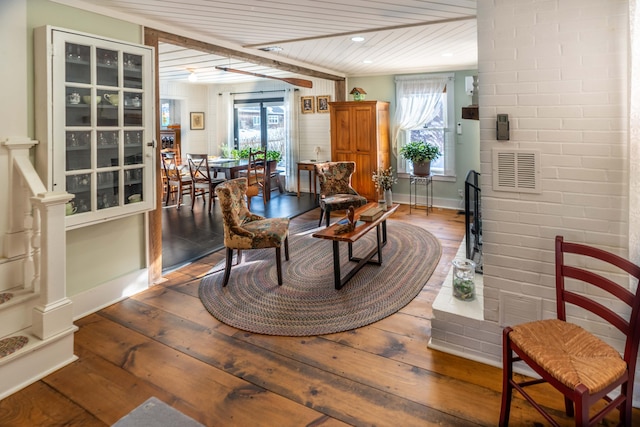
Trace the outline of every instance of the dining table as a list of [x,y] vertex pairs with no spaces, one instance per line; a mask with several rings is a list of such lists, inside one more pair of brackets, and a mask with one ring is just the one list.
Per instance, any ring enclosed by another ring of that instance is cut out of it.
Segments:
[[[211,171],[214,172],[214,176],[220,172],[224,173],[226,179],[234,179],[240,177],[239,172],[248,170],[248,159],[242,159],[220,158],[209,157],[208,164]],[[270,195],[271,191],[270,184],[272,172],[276,170],[277,166],[277,160],[268,160],[266,163],[264,185],[263,191],[264,191],[266,201],[270,201]]]

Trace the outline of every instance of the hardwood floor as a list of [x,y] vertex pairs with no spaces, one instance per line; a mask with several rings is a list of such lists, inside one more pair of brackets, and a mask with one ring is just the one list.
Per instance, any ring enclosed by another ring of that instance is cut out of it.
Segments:
[[[221,252],[214,253],[189,266],[168,274],[166,282],[79,320],[74,344],[78,360],[0,402],[0,426],[103,426],[112,424],[153,395],[207,426],[448,426],[497,426],[501,393],[501,370],[426,348],[431,332],[431,306],[463,238],[465,218],[454,211],[437,209],[427,217],[423,210],[409,215],[407,206],[401,206],[390,221],[405,221],[428,230],[441,240],[443,251],[438,267],[420,294],[398,313],[366,327],[337,334],[307,337],[280,337],[251,334],[222,324],[206,311],[198,298],[199,279],[224,257]],[[521,398],[515,397],[512,409],[512,426],[543,425],[541,417]],[[563,401],[560,395],[543,386],[537,394],[545,404],[561,413]],[[300,218],[318,218],[318,209],[304,214]],[[572,425],[571,420],[562,418],[561,425]],[[634,421],[640,422],[638,412],[634,410]]]

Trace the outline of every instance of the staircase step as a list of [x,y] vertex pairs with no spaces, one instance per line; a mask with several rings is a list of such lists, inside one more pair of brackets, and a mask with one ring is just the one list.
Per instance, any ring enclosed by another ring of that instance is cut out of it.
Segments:
[[13,293],[5,292],[4,293],[0,293],[0,304],[4,303],[8,301],[12,298],[13,298]]
[[25,336],[13,336],[0,340],[0,358],[7,356],[11,354],[25,346],[28,342],[29,338]]

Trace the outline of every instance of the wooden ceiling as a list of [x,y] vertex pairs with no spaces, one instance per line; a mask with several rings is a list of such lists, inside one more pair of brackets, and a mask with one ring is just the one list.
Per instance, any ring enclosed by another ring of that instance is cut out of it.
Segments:
[[[215,67],[225,67],[282,78],[308,76],[337,79],[350,76],[364,76],[477,69],[476,0],[348,0],[283,0],[275,1],[253,0],[222,1],[210,0],[53,0],[61,3],[122,19],[219,48],[213,52],[191,47],[182,47],[178,40],[159,44],[159,73],[162,80],[186,81],[192,70],[198,77],[198,82],[232,83],[253,80],[257,77],[226,72]],[[260,49],[277,46],[282,50],[267,52]],[[352,42],[352,36],[364,36],[363,42]]]

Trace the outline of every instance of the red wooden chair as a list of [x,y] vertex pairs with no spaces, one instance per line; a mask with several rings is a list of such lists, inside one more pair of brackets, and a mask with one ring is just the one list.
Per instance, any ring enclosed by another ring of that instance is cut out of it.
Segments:
[[[529,386],[547,382],[564,395],[566,414],[575,418],[575,426],[591,426],[599,422],[612,410],[620,408],[620,425],[631,426],[633,387],[640,330],[638,323],[640,304],[640,293],[636,290],[635,294],[628,290],[629,278],[633,276],[636,286],[640,277],[640,267],[614,254],[582,244],[564,242],[560,235],[555,239],[557,318],[530,322],[505,328],[503,332],[503,391],[499,426],[508,426],[513,389],[519,391],[552,426],[560,425],[523,389]],[[598,319],[595,315],[623,333],[624,343],[623,354],[596,336],[576,324],[567,321],[567,317],[588,322],[593,318]],[[542,378],[517,382],[513,377],[513,362],[523,361]],[[593,405],[604,399],[606,403],[602,408],[590,411]],[[624,285],[613,282],[614,277]]]

